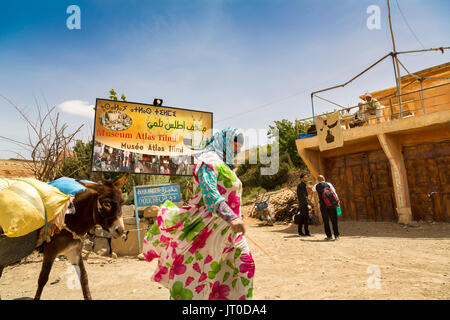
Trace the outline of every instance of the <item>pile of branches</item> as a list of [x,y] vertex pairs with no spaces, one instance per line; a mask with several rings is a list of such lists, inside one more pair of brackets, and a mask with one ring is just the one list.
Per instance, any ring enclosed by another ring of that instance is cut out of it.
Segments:
[[291,222],[293,215],[298,214],[298,206],[297,197],[295,193],[292,189],[288,189],[286,188],[277,193],[271,195],[270,200],[269,207],[276,221]]

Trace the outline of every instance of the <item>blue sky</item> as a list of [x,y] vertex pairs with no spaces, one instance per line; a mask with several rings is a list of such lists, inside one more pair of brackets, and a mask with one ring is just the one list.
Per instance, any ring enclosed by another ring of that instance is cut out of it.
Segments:
[[[44,97],[50,106],[58,105],[63,119],[72,125],[86,124],[80,138],[86,140],[90,138],[93,122],[89,112],[97,97],[108,97],[109,88],[126,94],[128,101],[151,103],[155,97],[163,98],[166,105],[214,112],[214,126],[219,129],[228,126],[261,129],[275,120],[311,117],[310,92],[344,82],[392,50],[387,18],[387,6],[385,0],[247,0],[81,1],[0,1],[0,93],[18,105],[32,111],[36,100],[44,104]],[[445,0],[397,0],[412,29],[426,48],[450,45],[450,2]],[[345,106],[354,105],[362,93],[394,86],[392,62],[387,60],[360,80],[343,88],[322,95]],[[26,127],[16,112],[4,99],[0,98],[0,135],[21,141],[25,141]],[[391,0],[393,24],[398,50],[406,50],[422,48],[405,23],[395,0]],[[433,53],[406,55],[401,59],[411,72],[449,61],[450,54]],[[81,30],[69,30],[66,26],[66,8],[73,3],[81,8]],[[366,8],[377,4],[381,10],[381,30],[368,30]],[[16,146],[0,140],[0,159],[15,157]],[[330,105],[316,101],[317,113],[333,109]]]

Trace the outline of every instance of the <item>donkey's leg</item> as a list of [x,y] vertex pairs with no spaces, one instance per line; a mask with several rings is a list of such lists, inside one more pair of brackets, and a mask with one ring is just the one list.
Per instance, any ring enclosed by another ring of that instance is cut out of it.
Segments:
[[41,270],[38,281],[38,288],[35,295],[34,299],[39,300],[41,296],[44,287],[48,280],[49,274],[50,272],[55,259],[58,253],[54,244],[54,242],[51,243],[47,244],[46,244],[44,248],[44,254],[43,263],[41,269]]
[[86,270],[84,265],[83,260],[81,253],[81,249],[80,251],[79,265],[78,263],[78,265],[80,269],[80,280],[84,298],[86,300],[92,300],[92,299],[89,288],[88,282],[88,278]]
[[90,290],[89,290],[87,273],[83,262],[82,255],[82,249],[83,245],[81,241],[78,240],[73,242],[73,243],[65,253],[66,256],[69,260],[71,264],[79,268],[79,274],[77,269],[77,271],[82,289],[83,295],[85,300],[91,300]]

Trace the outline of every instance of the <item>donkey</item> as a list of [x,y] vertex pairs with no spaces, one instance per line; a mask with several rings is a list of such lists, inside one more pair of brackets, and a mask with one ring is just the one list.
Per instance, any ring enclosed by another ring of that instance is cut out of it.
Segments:
[[[124,184],[129,174],[127,173],[115,182],[107,181],[103,181],[97,184],[93,183],[88,183],[76,180],[81,184],[88,189],[77,194],[73,201],[76,210],[75,214],[65,215],[65,221],[66,227],[51,238],[51,241],[42,245],[44,257],[38,281],[38,287],[34,299],[39,300],[41,296],[43,289],[47,282],[53,264],[56,257],[61,254],[66,256],[70,263],[78,267],[80,272],[79,276],[84,299],[91,300],[91,295],[89,290],[87,273],[82,258],[82,250],[83,246],[82,237],[91,229],[96,225],[100,225],[104,230],[109,232],[115,238],[120,237],[124,232],[124,226],[121,209],[123,202],[122,194],[120,190]],[[0,277],[5,266],[0,263]]]

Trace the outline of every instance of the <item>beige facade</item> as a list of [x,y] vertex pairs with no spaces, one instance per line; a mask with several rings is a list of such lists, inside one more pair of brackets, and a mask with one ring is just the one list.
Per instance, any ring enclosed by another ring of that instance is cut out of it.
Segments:
[[[353,219],[387,220],[394,219],[401,223],[408,223],[419,219],[445,221],[450,221],[450,129],[450,80],[437,79],[423,81],[424,99],[421,99],[421,93],[416,92],[421,83],[411,84],[412,76],[402,78],[404,98],[403,117],[399,117],[399,111],[395,88],[370,93],[386,107],[383,114],[385,121],[359,127],[342,129],[344,143],[342,147],[320,152],[318,136],[300,139],[296,141],[299,154],[314,176],[324,174],[328,180],[334,184],[341,199],[342,205],[347,213],[346,218]],[[418,77],[450,77],[450,63],[417,72]],[[410,111],[407,115],[404,110]]]

